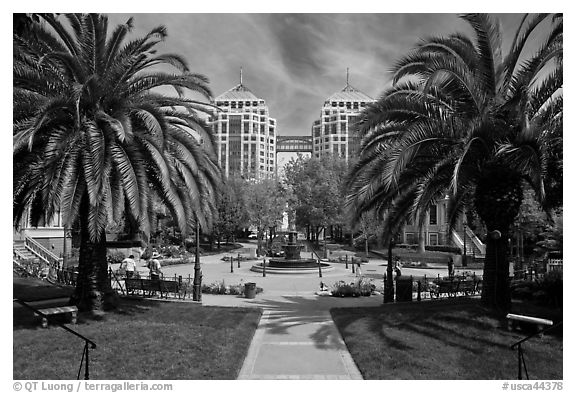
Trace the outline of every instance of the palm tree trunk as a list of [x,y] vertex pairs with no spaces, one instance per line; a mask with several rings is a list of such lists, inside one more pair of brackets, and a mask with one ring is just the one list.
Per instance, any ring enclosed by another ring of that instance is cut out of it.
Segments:
[[511,302],[509,279],[509,271],[507,253],[507,243],[508,233],[503,234],[498,238],[498,232],[493,230],[488,236],[486,243],[486,252],[484,268],[481,299],[484,304],[498,310],[506,311],[509,310]]
[[391,235],[388,245],[388,261],[386,273],[386,282],[384,296],[384,303],[394,302],[393,272],[393,256],[392,252],[394,245]]
[[[80,311],[102,311],[115,307],[118,299],[116,292],[112,290],[108,274],[108,265],[106,255],[106,240],[105,233],[100,234],[99,239],[95,242],[90,241],[86,219],[81,219],[80,242],[78,276],[75,290],[70,300],[71,303],[76,305]],[[85,214],[80,213],[80,217],[88,217],[87,209],[85,209]]]
[[522,190],[519,176],[513,172],[501,166],[494,166],[488,168],[477,184],[474,204],[478,214],[485,224],[488,231],[481,297],[484,304],[500,311],[508,311],[511,303],[508,272],[507,243],[509,236],[509,230],[512,226],[517,215],[522,201]]
[[423,227],[420,227],[418,230],[418,253],[425,253],[425,242],[424,231]]

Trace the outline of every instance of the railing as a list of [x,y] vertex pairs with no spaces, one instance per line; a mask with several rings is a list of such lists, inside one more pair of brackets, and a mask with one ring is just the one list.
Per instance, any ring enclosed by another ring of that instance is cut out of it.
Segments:
[[13,256],[17,258],[14,258],[18,260],[21,259],[27,259],[26,256],[19,251],[15,249],[13,249]]
[[468,227],[466,227],[466,233],[468,236],[468,238],[472,240],[476,248],[480,253],[481,255],[485,255],[486,253],[486,245],[480,241],[480,240],[474,232]]
[[[89,349],[95,349],[96,345],[93,341],[73,330],[61,323],[56,322],[57,325],[65,330],[70,333],[84,340],[85,344],[83,349],[83,353],[78,372],[77,376],[77,380],[79,380],[82,369],[83,363],[85,366],[84,379],[87,380],[89,379]],[[13,299],[13,301],[31,310],[42,317],[47,318],[48,316],[39,310],[23,301],[19,299]],[[84,364],[84,359],[86,360]]]
[[[476,254],[481,255],[485,255],[485,245],[483,249],[478,247],[478,246],[474,241],[468,234],[465,234],[467,240],[465,249],[466,248],[465,252],[469,258]],[[455,245],[459,248],[464,251],[464,243],[465,243],[463,239],[458,232],[452,229],[452,240]],[[482,243],[479,244],[483,245]]]
[[532,334],[516,342],[509,347],[512,349],[518,348],[517,356],[518,358],[518,381],[523,379],[522,369],[525,374],[528,381],[529,377],[524,357],[524,353],[522,348],[522,344],[536,336],[540,336],[545,333],[554,329],[562,325],[564,322],[560,322],[543,330]]
[[35,240],[28,236],[25,236],[24,243],[26,248],[29,250],[40,259],[47,264],[52,271],[56,271],[61,264],[62,258],[60,258],[45,248],[45,247]]

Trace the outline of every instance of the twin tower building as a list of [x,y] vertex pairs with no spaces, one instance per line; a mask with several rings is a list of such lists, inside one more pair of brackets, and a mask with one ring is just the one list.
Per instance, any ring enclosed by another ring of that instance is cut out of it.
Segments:
[[[354,129],[355,120],[359,114],[373,99],[347,83],[344,88],[326,99],[322,108],[320,118],[314,121],[310,135],[292,136],[278,136],[276,119],[270,117],[269,110],[264,99],[258,97],[242,83],[242,72],[239,84],[215,98],[214,103],[216,107],[210,121],[216,138],[218,161],[226,177],[232,174],[260,178],[271,177],[277,174],[277,153],[284,151],[310,153],[317,157],[328,154],[341,156],[346,159],[355,155],[359,146],[359,140]],[[294,139],[299,142],[295,148]]]

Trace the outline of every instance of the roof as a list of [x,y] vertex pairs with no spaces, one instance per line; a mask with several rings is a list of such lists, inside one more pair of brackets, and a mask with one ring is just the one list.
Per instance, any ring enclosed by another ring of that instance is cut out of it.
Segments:
[[331,95],[326,101],[373,101],[375,100],[359,90],[348,84],[342,90]]
[[215,98],[215,101],[255,101],[261,100],[253,94],[249,89],[242,84],[240,84],[220,95]]

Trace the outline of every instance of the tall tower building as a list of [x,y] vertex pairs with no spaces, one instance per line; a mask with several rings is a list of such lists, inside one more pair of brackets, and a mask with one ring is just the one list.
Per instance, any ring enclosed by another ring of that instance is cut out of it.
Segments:
[[253,94],[242,82],[242,69],[240,75],[240,84],[215,98],[214,103],[220,110],[214,110],[211,120],[218,146],[217,151],[219,163],[226,176],[237,174],[249,177],[262,178],[275,175],[276,169],[275,155],[276,141],[276,120],[270,117],[268,108],[264,100]]
[[356,156],[360,145],[360,140],[356,133],[354,125],[361,110],[365,108],[368,103],[374,102],[374,99],[349,84],[349,74],[347,69],[346,86],[340,91],[333,94],[326,100],[322,108],[320,118],[314,122],[312,127],[313,147],[313,151],[314,157],[320,157],[327,154],[339,155],[347,159],[347,162],[350,157]]

